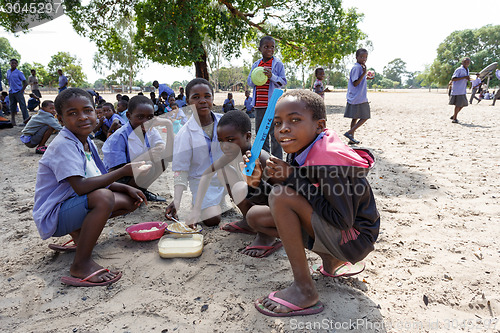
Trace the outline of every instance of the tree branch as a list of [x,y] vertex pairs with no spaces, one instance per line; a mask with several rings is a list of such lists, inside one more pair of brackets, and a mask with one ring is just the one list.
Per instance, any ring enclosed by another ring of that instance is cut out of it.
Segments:
[[252,27],[265,34],[270,36],[279,41],[287,45],[296,50],[301,50],[301,48],[294,44],[284,40],[279,37],[276,36],[271,33],[261,25],[262,22],[259,24],[253,22],[248,19],[246,15],[234,7],[230,1],[228,0],[218,0],[218,2],[224,5],[229,11],[232,15],[239,18],[245,22]]

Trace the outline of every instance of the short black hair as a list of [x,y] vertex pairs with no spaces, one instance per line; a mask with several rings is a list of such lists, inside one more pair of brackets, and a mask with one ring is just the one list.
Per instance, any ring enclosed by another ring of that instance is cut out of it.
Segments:
[[139,92],[138,95],[144,95],[143,92]]
[[228,125],[234,126],[235,129],[242,134],[246,134],[247,132],[251,132],[251,121],[248,115],[244,112],[237,110],[231,110],[224,114],[220,119],[217,126],[220,127]]
[[115,112],[114,105],[111,103],[107,102],[102,104],[103,107],[106,106],[110,107],[114,114]]
[[118,98],[116,97],[122,97],[122,95],[121,94],[118,94],[114,97]]
[[318,94],[308,90],[302,89],[297,90],[291,90],[286,92],[280,99],[290,96],[295,97],[299,101],[303,102],[306,106],[306,108],[312,112],[312,119],[315,120],[326,119],[326,108],[323,99]]
[[259,49],[264,43],[264,42],[269,40],[270,41],[276,42],[275,41],[275,39],[273,37],[269,36],[265,36],[261,38],[259,44]]
[[123,105],[127,107],[128,107],[129,102],[124,100],[121,100],[117,102],[117,106],[119,105]]
[[79,97],[83,97],[88,99],[91,103],[92,107],[95,107],[93,99],[91,95],[86,91],[82,89],[78,88],[68,88],[59,93],[56,98],[54,102],[54,104],[56,111],[58,115],[62,116],[62,110],[65,104],[66,103],[67,103],[69,99]]
[[192,87],[199,84],[206,85],[210,88],[210,89],[213,96],[214,92],[212,85],[206,79],[202,78],[196,78],[192,80],[186,85],[185,91],[186,93],[186,97],[188,100],[190,96],[190,92],[192,88]]
[[356,57],[357,57],[362,54],[364,53],[368,54],[368,51],[366,49],[362,48],[361,48],[357,50],[356,53]]
[[137,107],[138,105],[147,104],[145,105],[150,105],[153,110],[154,110],[154,105],[150,98],[147,97],[142,95],[138,95],[131,98],[128,104],[128,111],[129,113],[133,113]]
[[48,107],[50,104],[54,104],[54,102],[50,100],[44,100],[41,105],[42,108]]
[[18,62],[18,60],[14,58],[12,58],[9,62],[15,61]]
[[8,96],[8,93],[6,91],[2,91],[1,94],[3,96]]
[[324,73],[324,69],[321,67],[317,67],[319,68],[316,68],[314,73],[316,77],[318,74],[318,72],[323,71]]
[[124,100],[128,102],[130,99],[131,98],[127,95],[122,95],[122,100]]

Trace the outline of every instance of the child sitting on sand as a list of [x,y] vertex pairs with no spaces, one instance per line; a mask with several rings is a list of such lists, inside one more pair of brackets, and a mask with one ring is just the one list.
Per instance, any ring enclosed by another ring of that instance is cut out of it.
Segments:
[[[146,189],[166,170],[168,161],[171,161],[174,139],[174,135],[171,121],[163,118],[154,118],[154,106],[151,100],[147,97],[138,95],[131,98],[128,106],[127,117],[129,121],[106,140],[102,148],[104,156],[103,160],[106,167],[109,171],[117,170],[124,167],[129,163],[133,161],[146,161],[151,162],[152,167],[149,171],[136,178],[128,176],[118,180],[117,182],[124,183],[139,189],[143,192],[148,201],[167,201],[162,197],[154,194]],[[163,140],[160,134],[153,126],[160,125],[166,126],[167,130],[167,145]]]
[[109,103],[102,104],[103,115],[104,113],[103,125],[101,128],[107,139],[111,134],[112,134],[118,129],[126,123],[123,120],[115,111],[113,104]]
[[20,139],[27,147],[32,148],[36,147],[35,152],[39,154],[44,154],[47,148],[45,144],[50,137],[50,135],[56,131],[60,131],[62,127],[54,116],[56,113],[53,101],[45,100],[42,104],[41,108],[37,114],[31,117],[27,124],[23,129]]
[[274,121],[275,125],[275,136],[287,155],[287,163],[274,157],[267,161],[265,170],[268,176],[282,185],[275,185],[270,189],[265,189],[261,179],[262,168],[258,162],[252,176],[247,178],[247,182],[251,187],[269,191],[269,206],[252,206],[247,214],[247,221],[260,237],[254,241],[253,245],[270,245],[278,236],[282,242],[292,268],[294,281],[291,286],[256,301],[255,305],[258,311],[270,316],[292,316],[320,313],[323,309],[310,273],[304,247],[312,250],[322,258],[323,264],[319,269],[322,274],[331,277],[360,273],[364,268],[364,264],[357,264],[371,252],[378,236],[380,221],[373,194],[366,176],[374,161],[370,153],[363,150],[354,150],[346,146],[334,131],[326,128],[326,112],[324,103],[320,96],[308,90],[295,90],[284,94],[277,104]]
[[[201,178],[196,197],[195,204],[186,222],[189,226],[200,221],[201,211],[201,203],[206,193],[209,184],[215,172],[221,184],[225,185],[228,193],[241,211],[243,215],[243,220],[226,224],[220,229],[230,232],[237,233],[256,234],[248,225],[245,218],[247,211],[255,204],[260,204],[267,205],[267,196],[253,196],[251,200],[246,199],[247,191],[247,185],[242,177],[239,164],[242,162],[242,157],[247,151],[251,150],[251,141],[252,135],[250,118],[246,113],[234,110],[225,114],[221,117],[217,126],[217,135],[224,155],[210,166],[203,174]],[[259,159],[262,164],[270,157],[269,153],[262,149]]]
[[[213,89],[208,81],[200,77],[189,82],[186,88],[187,103],[194,106],[196,110],[175,137],[172,170],[174,174],[174,199],[167,208],[165,213],[166,219],[176,218],[184,190],[189,186],[193,200],[192,204],[196,206],[196,199],[200,180],[204,172],[212,163],[220,158],[223,154],[219,143],[216,128],[221,115],[212,112],[214,94]],[[203,223],[209,226],[219,225],[221,218],[221,203],[224,199],[224,189],[215,175],[208,186],[207,195],[203,197],[203,201],[201,205]]]
[[[103,268],[92,259],[92,251],[108,219],[131,212],[147,201],[142,192],[128,185],[115,183],[120,178],[133,175],[133,165],[129,164],[123,168],[107,173],[94,144],[89,137],[95,127],[96,119],[92,97],[84,90],[76,88],[69,88],[59,93],[55,100],[55,107],[59,121],[65,126],[53,141],[40,161],[37,176],[33,216],[40,235],[44,239],[51,237],[71,236],[75,246],[57,245],[51,244],[50,248],[76,252],[70,271],[71,277],[64,277],[60,280],[66,284],[76,286],[93,286],[108,285],[120,279],[123,274]],[[143,168],[148,168],[137,162],[134,167]]]

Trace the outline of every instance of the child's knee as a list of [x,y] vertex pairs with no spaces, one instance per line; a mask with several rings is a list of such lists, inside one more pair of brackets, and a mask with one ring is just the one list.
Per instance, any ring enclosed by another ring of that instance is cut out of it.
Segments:
[[97,208],[97,207],[105,209],[112,211],[115,203],[115,199],[114,194],[111,190],[105,188],[101,188],[93,191],[87,195],[88,199],[88,203],[89,209]]
[[270,207],[276,206],[277,203],[282,204],[286,202],[297,193],[290,187],[281,185],[274,185],[269,195],[269,203]]

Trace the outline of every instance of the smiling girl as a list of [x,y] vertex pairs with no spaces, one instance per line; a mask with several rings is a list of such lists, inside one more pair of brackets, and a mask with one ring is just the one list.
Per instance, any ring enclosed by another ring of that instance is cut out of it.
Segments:
[[[61,281],[66,284],[76,286],[96,286],[112,284],[121,278],[121,272],[115,272],[104,268],[92,259],[92,251],[108,218],[125,214],[134,211],[142,203],[147,201],[142,192],[128,185],[113,183],[120,178],[133,175],[132,164],[127,165],[121,169],[108,173],[98,155],[96,147],[89,137],[96,125],[96,115],[92,98],[85,90],[70,87],[59,94],[54,103],[59,121],[63,123],[64,127],[53,141],[40,161],[37,176],[33,216],[40,235],[43,239],[70,235],[75,245],[71,246],[52,244],[48,247],[61,251],[77,251],[70,269],[71,277],[62,277]],[[134,167],[142,164],[136,163]]]

